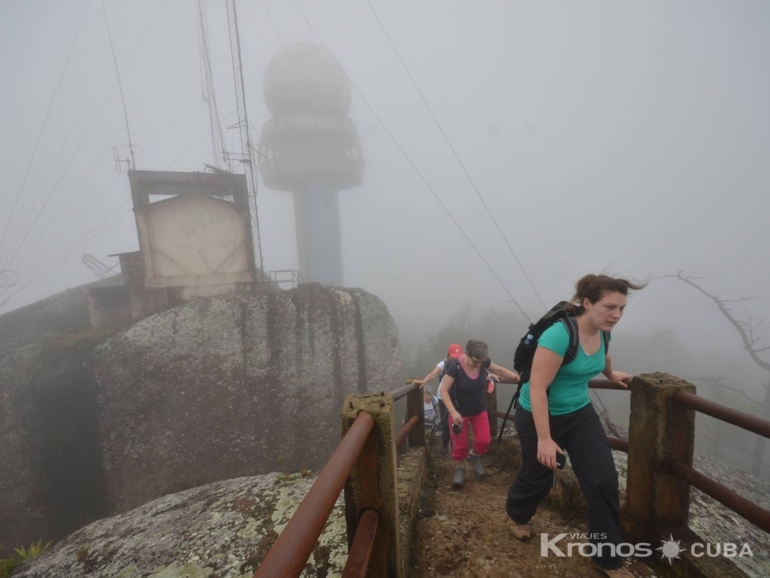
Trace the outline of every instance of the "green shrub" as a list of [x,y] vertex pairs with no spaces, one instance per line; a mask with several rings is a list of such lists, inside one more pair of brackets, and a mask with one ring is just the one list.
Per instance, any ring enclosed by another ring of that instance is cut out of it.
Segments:
[[0,578],[9,578],[16,567],[21,564],[22,561],[18,559],[0,559]]
[[49,542],[43,546],[41,539],[36,543],[31,543],[28,549],[22,546],[14,549],[18,557],[14,558],[0,559],[0,578],[9,578],[13,572],[23,561],[41,554],[47,550],[51,543]]
[[36,543],[31,543],[29,549],[25,549],[22,545],[20,548],[14,548],[14,550],[18,555],[20,560],[23,561],[41,554],[47,550],[51,543],[50,540],[45,546],[41,546],[43,540],[40,540]]

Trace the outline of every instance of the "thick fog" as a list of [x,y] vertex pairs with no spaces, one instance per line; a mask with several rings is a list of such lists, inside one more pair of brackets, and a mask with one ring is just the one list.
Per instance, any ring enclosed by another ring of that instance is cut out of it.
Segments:
[[[707,298],[679,280],[658,278],[683,271],[720,299],[757,298],[731,306],[736,318],[758,322],[770,309],[768,186],[770,179],[770,4],[753,1],[713,2],[407,2],[238,1],[248,111],[256,137],[268,116],[261,85],[268,62],[284,46],[303,41],[327,46],[353,82],[351,117],[359,128],[366,165],[363,185],[339,194],[345,284],[371,290],[386,302],[401,331],[405,359],[414,367],[417,350],[469,302],[476,320],[493,309],[510,327],[510,342],[489,341],[494,360],[510,364],[512,342],[526,322],[510,295],[533,321],[558,300],[570,298],[575,280],[587,272],[609,272],[652,283],[630,299],[626,315],[615,333],[617,370],[687,372],[690,378],[718,376],[761,401],[769,375],[749,360],[737,332]],[[189,0],[104,1],[36,2],[0,2],[0,127],[0,228],[1,314],[68,288],[97,279],[80,260],[85,252],[112,266],[117,261],[107,255],[138,249],[125,163],[117,174],[112,147],[128,158],[126,123],[105,23],[105,11],[112,33],[138,169],[200,171],[213,160],[207,104],[203,101],[196,3]],[[269,190],[260,183],[259,200],[264,270],[298,268],[291,194]],[[216,94],[224,128],[237,121],[225,1],[206,1],[205,5]],[[658,353],[623,364],[622,341],[661,344]],[[238,132],[225,130],[229,149],[239,151]],[[757,329],[757,348],[768,345],[767,325]]]

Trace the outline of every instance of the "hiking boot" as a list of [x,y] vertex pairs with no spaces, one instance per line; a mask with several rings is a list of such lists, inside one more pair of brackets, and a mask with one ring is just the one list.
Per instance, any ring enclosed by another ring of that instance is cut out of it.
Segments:
[[443,458],[447,458],[448,456],[448,446],[446,445],[442,445],[441,450],[441,455]]
[[465,467],[457,467],[453,480],[453,486],[457,488],[461,488],[464,486],[465,476]]
[[486,474],[480,462],[480,456],[470,452],[466,459],[471,465],[473,470],[477,477],[482,477]]
[[529,524],[518,524],[509,518],[508,518],[507,522],[507,526],[509,531],[511,535],[517,539],[523,541],[528,541],[531,537],[531,529]]

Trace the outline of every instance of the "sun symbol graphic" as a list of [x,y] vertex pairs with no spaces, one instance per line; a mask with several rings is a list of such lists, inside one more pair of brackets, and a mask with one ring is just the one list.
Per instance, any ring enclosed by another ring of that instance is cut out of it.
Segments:
[[673,536],[670,533],[669,539],[662,541],[661,547],[655,549],[661,552],[661,560],[667,558],[670,565],[673,563],[673,559],[678,559],[681,557],[678,555],[686,550],[680,547],[680,540],[674,540]]

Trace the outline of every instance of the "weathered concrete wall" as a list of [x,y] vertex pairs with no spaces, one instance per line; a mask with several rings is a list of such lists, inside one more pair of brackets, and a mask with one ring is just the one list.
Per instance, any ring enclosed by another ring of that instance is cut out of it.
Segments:
[[237,295],[203,299],[141,321],[97,348],[94,365],[98,386],[99,419],[110,510],[122,512],[167,493],[239,476],[322,467],[340,440],[339,413],[346,394],[394,388],[402,382],[396,326],[380,299],[359,290],[324,288],[318,285],[307,285],[291,291],[258,296]]
[[101,328],[127,324],[132,320],[131,307],[131,293],[127,285],[96,288],[92,289],[88,296],[88,306],[90,322],[93,328]]
[[170,287],[185,284],[204,285],[253,281],[253,276],[247,244],[250,240],[246,230],[249,226],[248,215],[244,215],[236,205],[221,200],[193,195],[186,195],[149,205],[136,217],[140,232],[146,236],[148,250],[143,253],[148,288]]
[[[249,578],[312,485],[313,476],[271,474],[262,476],[224,481],[164,497],[124,514],[96,522],[82,529],[56,545],[51,550],[19,567],[13,578]],[[347,556],[347,544],[342,503],[339,499],[301,577],[339,576]]]

